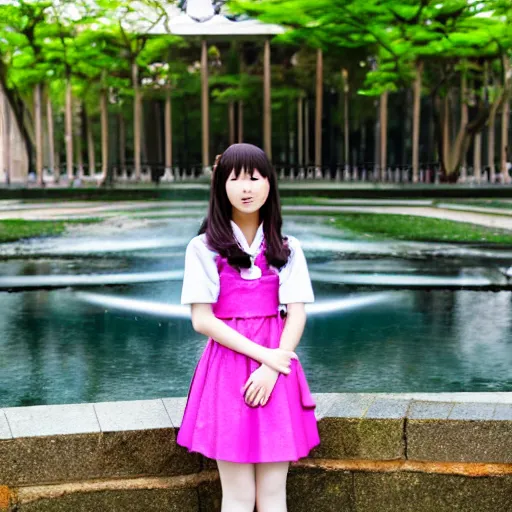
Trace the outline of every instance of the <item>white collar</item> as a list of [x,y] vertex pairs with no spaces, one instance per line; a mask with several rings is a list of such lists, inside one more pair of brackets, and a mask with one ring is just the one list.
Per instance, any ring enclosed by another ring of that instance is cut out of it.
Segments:
[[263,231],[263,223],[260,224],[258,228],[254,239],[250,247],[243,233],[237,224],[232,220],[230,220],[234,236],[237,241],[242,249],[244,251],[251,256],[255,256],[260,248],[264,236]]

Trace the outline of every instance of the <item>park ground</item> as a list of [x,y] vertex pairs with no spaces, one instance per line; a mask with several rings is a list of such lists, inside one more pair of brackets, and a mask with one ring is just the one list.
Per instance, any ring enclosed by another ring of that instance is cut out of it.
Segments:
[[[319,215],[324,217],[326,222],[359,237],[375,239],[395,239],[417,241],[434,241],[491,245],[512,244],[512,199],[448,199],[442,200],[420,199],[336,199],[311,196],[283,199],[283,213],[285,217],[289,215]],[[8,242],[37,237],[60,235],[66,231],[79,229],[88,224],[109,225],[114,218],[120,228],[126,223],[155,219],[176,218],[193,215],[200,215],[206,211],[207,202],[202,200],[182,201],[95,201],[23,200],[0,200],[0,242]]]

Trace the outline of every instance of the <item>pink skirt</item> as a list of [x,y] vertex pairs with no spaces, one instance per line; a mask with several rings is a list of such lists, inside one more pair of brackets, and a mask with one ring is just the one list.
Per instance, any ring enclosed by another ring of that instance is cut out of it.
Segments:
[[[223,346],[209,339],[195,370],[190,387],[182,423],[177,436],[177,443],[192,452],[198,452],[211,459],[242,463],[257,463],[295,461],[305,456],[320,442],[316,419],[314,413],[315,405],[300,362],[293,359],[290,375],[280,374],[269,400],[265,406],[252,407],[246,404],[241,390],[252,372],[260,366],[259,362]],[[284,324],[279,316],[224,320],[225,323],[258,344],[277,349]]]

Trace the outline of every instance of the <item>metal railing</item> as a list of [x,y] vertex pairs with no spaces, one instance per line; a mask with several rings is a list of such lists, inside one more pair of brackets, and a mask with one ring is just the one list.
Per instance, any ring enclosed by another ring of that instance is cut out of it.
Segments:
[[[357,165],[344,165],[328,166],[277,164],[275,166],[279,181],[283,182],[304,181],[327,181],[348,183],[429,184],[437,184],[441,182],[441,172],[439,164],[434,162],[421,165],[419,169],[417,179],[413,180],[412,165],[400,165],[387,168],[384,173],[379,166],[371,162],[364,162]],[[107,181],[114,183],[168,183],[182,181],[203,181],[209,177],[210,169],[204,170],[200,163],[186,165],[175,165],[169,169],[160,163],[145,163],[141,165],[140,177],[137,179],[133,162],[128,162],[124,165],[114,164],[110,166],[107,175]],[[83,182],[100,182],[104,180],[101,170],[101,163],[96,165],[93,174],[86,163],[80,166],[74,164],[72,184],[68,178],[65,165],[59,165],[59,173],[45,168],[43,174],[43,181],[48,184],[53,183],[79,185]],[[457,183],[475,184],[510,183],[510,177],[504,173],[497,171],[493,173],[488,167],[482,169],[478,176],[474,171],[473,166],[466,169],[461,168]],[[35,173],[30,173],[26,182],[35,184],[37,181]]]

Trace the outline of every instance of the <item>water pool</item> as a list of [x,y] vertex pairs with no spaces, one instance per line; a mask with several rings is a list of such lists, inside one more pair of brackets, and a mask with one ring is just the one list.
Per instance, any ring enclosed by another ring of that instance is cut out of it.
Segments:
[[[344,243],[341,237],[319,227],[304,243],[313,273],[317,307],[309,316],[306,330],[298,351],[313,392],[407,392],[512,391],[512,292],[473,291],[441,288],[384,290],[342,285],[322,278],[322,273],[360,273],[363,268],[370,274],[388,273],[430,276],[438,267],[440,276],[485,273],[491,257],[500,265],[507,259],[505,254],[472,256],[462,268],[459,260],[406,259],[385,253],[366,259],[345,256],[332,242]],[[88,288],[87,292],[101,299],[95,303],[84,299],[83,291],[75,287],[0,293],[0,407],[142,399],[186,395],[193,370],[206,340],[194,332],[187,318],[158,311],[155,305],[178,304],[182,282],[177,278],[169,281]],[[77,273],[110,276],[113,272],[174,271],[182,270],[185,241],[194,234],[198,220],[146,227],[143,240],[161,240],[164,232],[166,243],[146,243],[137,248],[140,233],[129,233],[136,246],[108,250],[69,250],[87,246],[84,240],[46,242],[41,254],[1,262],[2,275],[73,275]],[[136,300],[136,306],[116,307],[109,301],[112,297]],[[288,221],[289,232],[304,236],[302,224]],[[107,245],[96,239],[95,246],[104,249]],[[138,308],[140,304],[149,306],[150,311]],[[57,249],[67,248],[65,255]]]

